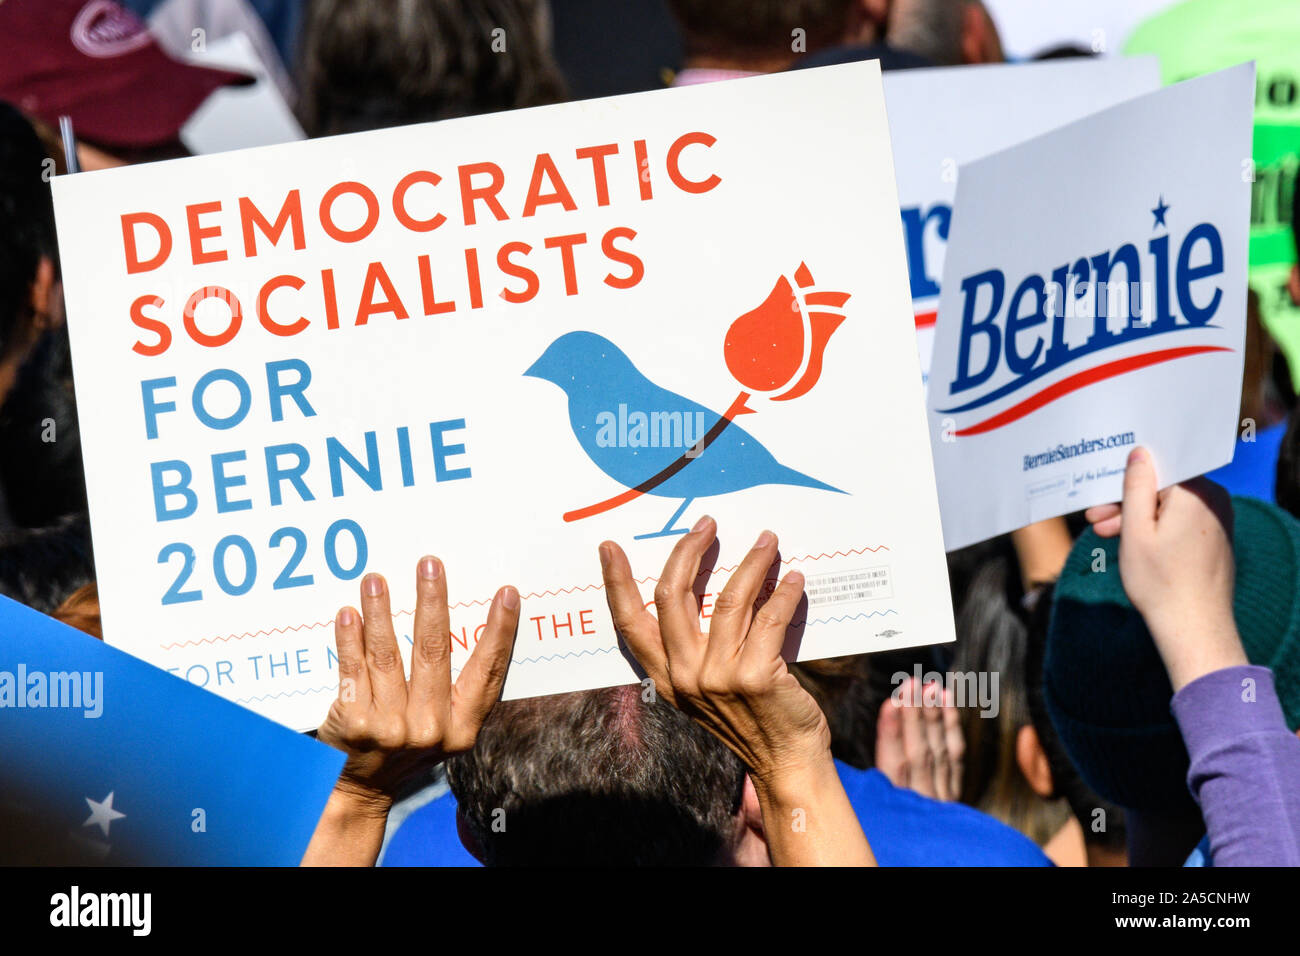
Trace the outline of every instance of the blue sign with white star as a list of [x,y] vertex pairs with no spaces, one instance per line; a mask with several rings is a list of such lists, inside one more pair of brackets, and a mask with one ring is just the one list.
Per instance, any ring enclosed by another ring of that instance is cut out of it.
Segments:
[[0,861],[167,865],[295,865],[300,861],[344,760],[343,753],[283,727],[24,606],[0,596]]

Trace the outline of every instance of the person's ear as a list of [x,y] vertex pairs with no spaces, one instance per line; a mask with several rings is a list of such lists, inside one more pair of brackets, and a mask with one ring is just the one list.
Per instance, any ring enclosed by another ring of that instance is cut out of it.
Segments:
[[59,320],[56,308],[57,280],[53,260],[47,256],[42,256],[38,262],[36,272],[30,287],[29,304],[33,318],[33,336],[43,334],[58,325]]
[[1293,265],[1289,275],[1287,287],[1292,301],[1295,305],[1300,306],[1300,264]]
[[725,861],[727,865],[747,867],[771,865],[760,805],[751,779],[747,773],[744,779],[741,801],[736,820],[737,833],[736,842],[728,852]]
[[1054,792],[1054,784],[1049,762],[1034,727],[1028,724],[1021,727],[1016,735],[1015,748],[1016,761],[1022,774],[1034,792],[1045,799],[1051,797]]
[[486,865],[484,861],[484,854],[481,846],[475,837],[462,812],[458,806],[456,814],[457,835],[463,847],[481,864]]
[[750,776],[746,773],[744,781],[741,804],[741,815],[747,829],[766,842],[761,808],[753,782]]

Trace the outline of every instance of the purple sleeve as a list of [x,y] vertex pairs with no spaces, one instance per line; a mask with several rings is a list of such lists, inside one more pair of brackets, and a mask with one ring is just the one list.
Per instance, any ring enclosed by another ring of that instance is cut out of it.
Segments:
[[1300,740],[1287,729],[1269,668],[1242,665],[1211,672],[1186,685],[1173,697],[1172,708],[1190,755],[1188,782],[1206,823],[1215,866],[1300,866]]

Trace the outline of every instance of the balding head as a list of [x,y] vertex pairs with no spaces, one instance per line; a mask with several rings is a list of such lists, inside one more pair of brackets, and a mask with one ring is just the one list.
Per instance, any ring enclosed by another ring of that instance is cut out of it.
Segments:
[[674,707],[634,685],[498,703],[481,729],[473,750],[448,762],[448,777],[460,810],[463,837],[469,849],[487,865],[707,865],[732,861],[746,835],[745,769],[731,751]]
[[890,13],[886,41],[891,47],[922,56],[939,66],[1001,62],[1003,58],[1001,45],[994,22],[983,3],[978,0],[894,0]]

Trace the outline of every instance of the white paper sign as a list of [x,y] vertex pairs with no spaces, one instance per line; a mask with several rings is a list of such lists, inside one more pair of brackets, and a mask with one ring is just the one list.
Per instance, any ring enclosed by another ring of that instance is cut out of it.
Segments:
[[1044,519],[1120,498],[1126,456],[1139,443],[1152,451],[1163,486],[1227,464],[1233,454],[1242,381],[1249,218],[1254,65],[1246,64],[1135,99],[962,168],[947,257],[928,397],[932,441],[947,547],[951,550]]
[[884,83],[894,149],[922,374],[928,377],[945,251],[959,166],[1160,87],[1158,60],[1154,57],[1107,60],[1061,60],[1042,63],[896,71],[885,74]]
[[1183,0],[1052,0],[1046,3],[1041,0],[985,0],[985,5],[997,27],[1004,50],[1011,58],[1028,58],[1063,45],[1073,45],[1103,56],[1117,55],[1135,29],[1143,22]]
[[718,572],[702,582],[703,614],[762,528],[778,532],[785,561],[807,574],[809,603],[799,656],[809,658],[952,640],[952,619],[911,317],[894,175],[878,67],[874,62],[451,121],[59,178],[55,191],[105,633],[109,642],[296,728],[316,725],[337,687],[331,616],[356,600],[363,571],[388,576],[402,645],[408,647],[416,559],[429,552],[445,559],[453,609],[453,667],[462,666],[497,587],[513,583],[523,595],[522,623],[505,694],[515,697],[634,682],[607,615],[596,546],[606,538],[624,544],[648,600],[671,545],[705,512],[720,523]]

